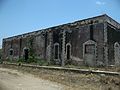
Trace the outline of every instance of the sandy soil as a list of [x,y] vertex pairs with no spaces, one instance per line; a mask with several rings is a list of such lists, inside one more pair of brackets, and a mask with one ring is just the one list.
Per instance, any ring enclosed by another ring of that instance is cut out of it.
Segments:
[[57,83],[41,79],[33,76],[34,75],[29,74],[25,74],[21,73],[16,70],[1,68],[0,69],[0,90],[65,90],[65,86]]
[[111,76],[103,74],[97,74],[99,75],[93,74],[82,74],[73,72],[57,70],[41,69],[29,67],[25,67],[9,65],[0,65],[0,90],[120,90],[120,76]]

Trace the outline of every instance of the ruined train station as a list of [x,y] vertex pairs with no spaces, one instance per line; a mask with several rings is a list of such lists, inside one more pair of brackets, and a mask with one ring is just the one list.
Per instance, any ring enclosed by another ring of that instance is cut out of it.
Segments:
[[74,23],[69,23],[49,28],[27,33],[3,39],[3,43],[2,47],[3,51],[3,60],[7,60],[10,59],[14,61],[23,58],[28,61],[31,55],[35,57],[36,58],[45,60],[50,63],[52,63],[63,66],[67,64],[81,65],[94,66],[107,66],[111,65],[120,66],[120,24],[107,15],[106,14],[102,15],[77,21],[73,22]]

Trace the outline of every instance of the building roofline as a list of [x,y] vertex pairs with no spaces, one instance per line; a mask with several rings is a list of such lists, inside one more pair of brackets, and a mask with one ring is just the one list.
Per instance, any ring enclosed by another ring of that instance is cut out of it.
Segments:
[[[55,28],[61,27],[66,25],[70,25],[82,22],[83,21],[89,20],[93,20],[97,18],[99,19],[101,17],[105,18],[103,19],[110,19],[111,20],[120,26],[120,23],[119,23],[106,14],[101,14],[103,15],[100,15],[88,18],[79,20],[72,22],[60,25],[49,27],[47,28],[34,31],[22,34],[13,36],[7,38],[3,38],[3,40],[7,39],[11,39],[17,37],[21,37],[25,35],[32,34],[32,33],[41,32]],[[106,21],[108,20],[104,20]]]

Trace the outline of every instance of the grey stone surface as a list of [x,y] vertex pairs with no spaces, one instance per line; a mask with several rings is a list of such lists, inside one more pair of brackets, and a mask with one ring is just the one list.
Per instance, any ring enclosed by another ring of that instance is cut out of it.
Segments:
[[114,45],[114,52],[115,64],[116,66],[120,66],[120,46],[118,42],[117,41]]
[[[32,53],[34,53],[35,57],[46,60],[50,63],[53,62],[63,66],[66,64],[76,64],[83,65],[87,64],[91,66],[104,66],[113,65],[115,64],[115,60],[117,60],[116,53],[114,53],[114,43],[116,42],[120,42],[120,33],[119,28],[120,30],[120,24],[108,16],[106,15],[101,15],[99,16],[82,20],[71,23],[61,25],[45,29],[27,33],[20,35],[7,38],[3,39],[3,44],[2,46],[3,50],[3,54],[2,56],[3,60],[6,60],[11,58],[10,53],[10,49],[13,49],[14,52],[12,58],[14,60],[18,59],[22,57],[23,57],[23,51],[26,46],[28,49],[32,49]],[[87,42],[90,41],[94,42],[94,44],[95,46],[93,50],[92,47],[87,51],[94,52],[94,54],[85,54],[85,43]],[[55,60],[54,55],[54,44],[57,43],[59,44],[59,60]],[[67,53],[66,46],[69,42],[70,46],[70,61],[66,59],[66,58]],[[92,39],[91,37],[92,35]]]
[[91,66],[95,66],[96,65],[96,61],[97,59],[96,58],[97,50],[96,46],[97,48],[97,43],[95,41],[89,40],[87,41],[83,44],[83,59],[86,65]]

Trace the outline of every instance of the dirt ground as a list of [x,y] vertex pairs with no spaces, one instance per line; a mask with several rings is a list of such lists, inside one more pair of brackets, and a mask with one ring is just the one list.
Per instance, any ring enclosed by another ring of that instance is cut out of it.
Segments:
[[[18,86],[18,88],[21,86],[24,86],[24,89],[13,89],[12,90],[120,90],[120,76],[110,76],[103,74],[97,74],[99,75],[91,74],[81,74],[73,72],[65,71],[42,69],[32,68],[28,67],[14,66],[7,65],[3,65],[3,66],[0,66],[1,67],[2,67],[3,71],[0,70],[0,84],[2,87],[6,86],[6,88],[12,86]],[[1,74],[1,72],[3,73],[7,72],[6,76]],[[0,90],[10,90],[12,89],[1,89],[0,87]],[[4,79],[7,81],[8,82],[4,83]],[[14,81],[14,83],[13,84],[9,83],[11,82]],[[43,87],[42,89],[37,89],[40,88]],[[31,89],[33,88],[38,88],[36,89]],[[9,68],[10,69],[5,69],[5,68]],[[8,77],[7,78],[3,78],[4,77]],[[2,81],[1,79],[2,77],[3,79]],[[5,85],[8,84],[8,86]],[[9,79],[12,78],[14,79]],[[12,69],[14,70],[11,70]],[[45,89],[44,88],[45,86]]]
[[16,70],[1,68],[0,69],[0,90],[63,90],[65,89],[64,86],[65,85],[61,85],[57,83],[49,81],[34,77],[33,75],[27,74],[23,74],[19,72]]

